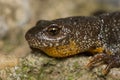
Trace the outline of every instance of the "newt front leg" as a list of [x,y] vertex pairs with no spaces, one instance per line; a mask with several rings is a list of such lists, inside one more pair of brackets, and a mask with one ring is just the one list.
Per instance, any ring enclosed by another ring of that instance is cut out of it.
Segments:
[[99,63],[103,63],[107,64],[106,68],[104,69],[103,70],[103,74],[107,74],[110,70],[111,68],[120,67],[120,54],[116,53],[117,54],[110,54],[112,55],[108,54],[103,53],[95,55],[92,59],[87,65],[87,67],[92,67],[97,64]]

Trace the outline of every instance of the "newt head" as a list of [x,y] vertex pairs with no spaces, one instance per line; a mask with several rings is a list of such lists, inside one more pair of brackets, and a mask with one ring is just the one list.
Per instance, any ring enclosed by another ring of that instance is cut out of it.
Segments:
[[41,20],[37,23],[35,27],[31,28],[26,34],[25,37],[28,42],[30,46],[30,47],[39,49],[41,50],[50,56],[55,57],[65,57],[79,53],[87,51],[98,39],[98,35],[100,27],[99,28],[100,24],[98,23],[100,23],[98,19],[94,17],[93,18],[77,17],[69,17],[67,18],[62,18],[50,21],[46,20]]
[[70,39],[71,35],[72,37],[71,33],[72,31],[69,25],[65,24],[60,21],[56,22],[57,21],[52,21],[54,22],[50,21],[40,20],[36,25],[36,26],[31,29],[26,33],[25,37],[28,42],[30,46],[30,47],[39,49],[41,50],[50,56],[55,57],[65,57],[71,55],[76,54],[77,50],[77,46],[78,47],[76,43],[71,40]]

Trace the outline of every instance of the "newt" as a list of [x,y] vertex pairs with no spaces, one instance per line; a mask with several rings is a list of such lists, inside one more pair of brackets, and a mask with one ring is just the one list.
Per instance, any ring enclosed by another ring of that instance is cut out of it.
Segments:
[[62,58],[70,56],[84,52],[89,52],[89,53],[94,55],[87,65],[89,67],[91,67],[99,63],[103,63],[108,65],[106,67],[103,71],[104,75],[105,74],[109,72],[111,68],[118,67],[120,67],[120,13],[119,11],[117,12],[107,13],[96,16],[76,16],[64,18],[61,18],[53,20],[39,20],[34,27],[27,31],[25,37],[28,42],[29,46],[32,48],[36,48],[42,51],[48,55],[52,57]]

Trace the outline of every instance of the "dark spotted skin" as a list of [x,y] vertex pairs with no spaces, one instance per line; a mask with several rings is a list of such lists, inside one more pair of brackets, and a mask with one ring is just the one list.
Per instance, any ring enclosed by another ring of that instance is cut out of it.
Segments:
[[36,26],[32,28],[26,33],[25,37],[29,44],[31,48],[36,48],[41,50],[47,54],[48,55],[54,57],[65,57],[74,55],[79,53],[86,52],[86,51],[95,55],[91,61],[89,62],[87,66],[90,67],[91,67],[96,64],[102,62],[107,64],[107,66],[103,71],[105,75],[110,69],[111,68],[116,67],[120,67],[120,12],[114,12],[112,13],[106,13],[98,16],[88,17],[80,16],[74,17],[62,18],[54,20],[48,21],[50,20],[41,20],[37,22]]

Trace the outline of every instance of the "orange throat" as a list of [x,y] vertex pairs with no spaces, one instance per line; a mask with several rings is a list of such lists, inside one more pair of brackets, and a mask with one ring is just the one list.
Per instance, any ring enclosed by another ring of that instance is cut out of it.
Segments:
[[74,41],[70,41],[70,43],[66,45],[54,47],[51,47],[41,48],[42,52],[43,51],[48,55],[52,57],[65,57],[73,55],[78,54],[80,50],[78,46]]

